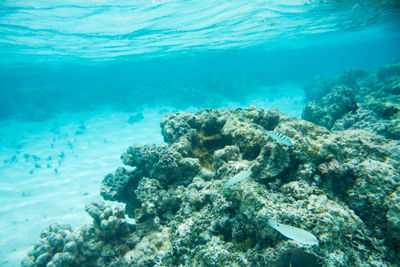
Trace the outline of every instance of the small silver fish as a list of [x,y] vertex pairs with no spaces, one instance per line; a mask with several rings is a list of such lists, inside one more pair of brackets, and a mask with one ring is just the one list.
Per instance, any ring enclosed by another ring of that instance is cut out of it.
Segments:
[[229,187],[246,179],[250,177],[252,173],[250,170],[243,170],[234,176],[230,178],[228,182],[226,183],[225,184],[225,188],[229,188]]
[[269,218],[268,223],[271,227],[279,232],[283,235],[288,238],[296,241],[304,245],[315,245],[319,246],[319,244],[318,240],[314,235],[307,231],[300,228],[294,227],[289,225],[281,224]]

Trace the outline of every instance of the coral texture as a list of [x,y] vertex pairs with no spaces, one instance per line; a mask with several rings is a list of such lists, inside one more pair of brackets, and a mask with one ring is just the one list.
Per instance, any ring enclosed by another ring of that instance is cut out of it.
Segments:
[[[182,112],[166,115],[160,123],[166,145],[136,145],[131,147],[121,157],[128,169],[120,168],[103,179],[101,191],[104,198],[126,203],[125,212],[136,220],[135,229],[125,222],[123,213],[97,204],[87,209],[95,223],[76,231],[60,226],[52,226],[45,231],[40,242],[24,261],[23,266],[42,266],[43,262],[99,266],[107,261],[108,266],[282,266],[281,256],[291,249],[300,249],[318,259],[329,266],[388,266],[399,264],[399,171],[399,157],[391,152],[392,147],[383,136],[367,131],[356,129],[333,132],[306,121],[289,117],[277,111],[251,107],[241,110],[201,110],[195,114]],[[301,228],[312,233],[318,238],[320,246],[304,246],[282,236],[268,225],[268,219]],[[225,184],[231,177],[244,170],[251,170],[251,177],[226,189]],[[265,134],[266,130],[275,131],[291,139],[293,146],[285,145]],[[74,254],[65,248],[74,247]],[[48,237],[56,235],[56,242]]]
[[134,242],[129,239],[130,235],[135,229],[135,225],[128,223],[121,208],[112,208],[102,203],[94,203],[86,207],[86,211],[93,219],[93,224],[84,226],[73,231],[69,225],[63,225],[55,224],[51,225],[42,232],[40,241],[35,245],[28,255],[22,262],[21,266],[45,266],[49,267],[64,266],[124,266],[124,257],[125,253],[134,247]]
[[302,117],[307,120],[332,130],[360,129],[373,131],[390,139],[400,140],[400,63],[385,66],[373,71],[356,70],[350,70],[344,73],[339,79],[332,81],[325,78],[315,79],[310,85],[306,86],[306,90],[311,92],[320,91],[322,86],[321,100],[317,100],[309,98],[310,101],[304,110]]

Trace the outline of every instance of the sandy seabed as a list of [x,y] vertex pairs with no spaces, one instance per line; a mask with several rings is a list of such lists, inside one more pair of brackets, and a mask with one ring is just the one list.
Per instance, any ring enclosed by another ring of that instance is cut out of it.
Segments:
[[121,165],[120,154],[132,143],[161,143],[162,139],[159,129],[159,121],[162,115],[155,110],[144,112],[144,120],[133,124],[128,123],[129,114],[106,111],[94,113],[64,114],[42,123],[12,122],[2,126],[3,130],[1,141],[2,152],[0,158],[1,165],[0,172],[0,216],[4,219],[0,220],[0,265],[17,266],[45,227],[55,222],[69,224],[74,227],[91,222],[84,210],[84,206],[92,201],[100,199],[99,190],[101,181],[105,175]]

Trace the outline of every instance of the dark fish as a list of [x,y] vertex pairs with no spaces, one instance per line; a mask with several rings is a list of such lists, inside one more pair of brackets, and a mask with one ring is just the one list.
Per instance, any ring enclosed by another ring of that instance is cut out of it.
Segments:
[[318,258],[300,249],[290,249],[280,254],[279,258],[279,262],[278,266],[285,267],[322,267],[323,265]]
[[354,113],[358,110],[359,107],[358,106],[356,102],[351,102],[353,103],[350,103],[348,107],[347,106],[349,112]]

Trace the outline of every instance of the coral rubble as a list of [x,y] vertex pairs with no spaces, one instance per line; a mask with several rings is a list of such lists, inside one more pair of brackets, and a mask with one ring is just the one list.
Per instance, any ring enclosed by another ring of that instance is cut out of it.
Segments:
[[[101,204],[93,204],[86,209],[94,220],[93,224],[74,231],[65,226],[53,225],[44,231],[39,242],[23,262],[23,266],[116,266],[281,266],[283,258],[288,263],[310,261],[310,266],[319,266],[320,262],[330,266],[390,266],[399,263],[399,179],[399,157],[394,156],[386,139],[379,134],[357,129],[330,132],[322,127],[306,121],[289,117],[277,111],[251,107],[241,110],[201,110],[195,114],[182,112],[166,115],[161,122],[162,132],[166,145],[133,145],[121,157],[126,168],[121,167],[104,178],[100,192],[105,199],[125,203],[125,214],[135,219],[135,225],[128,224],[121,209],[114,210]],[[269,218],[305,230],[318,237],[319,246],[305,246],[282,236],[268,225]],[[251,177],[226,188],[225,184],[229,179],[244,170],[251,170]],[[291,139],[293,146],[287,146],[270,137],[264,131],[276,131]],[[342,103],[351,103],[356,97],[349,93]],[[288,251],[295,252],[288,261]],[[342,87],[337,90],[348,90]]]

